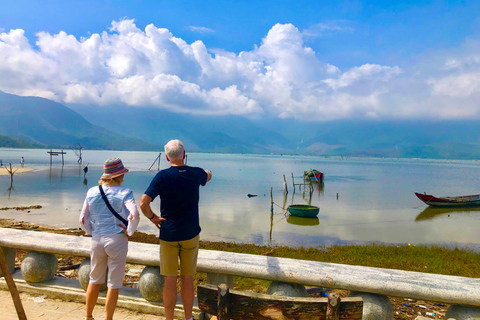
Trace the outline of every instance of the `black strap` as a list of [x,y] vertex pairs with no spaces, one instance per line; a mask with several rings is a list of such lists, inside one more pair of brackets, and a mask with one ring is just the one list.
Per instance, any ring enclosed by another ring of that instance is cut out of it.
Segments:
[[105,194],[101,185],[99,185],[100,192],[103,199],[108,208],[116,218],[120,220],[127,228],[128,226],[128,221],[119,215],[113,208],[109,202]]

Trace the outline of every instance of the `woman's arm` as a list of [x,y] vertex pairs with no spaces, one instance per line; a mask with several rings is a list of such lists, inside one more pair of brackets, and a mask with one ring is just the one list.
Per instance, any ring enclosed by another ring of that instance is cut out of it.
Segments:
[[129,222],[127,229],[127,235],[130,236],[134,233],[138,226],[140,219],[139,211],[138,210],[134,199],[130,199],[124,202],[125,206],[128,210],[130,213],[128,218]]
[[80,216],[79,223],[80,223],[80,227],[84,230],[86,234],[91,234],[92,232],[92,230],[90,222],[90,217],[89,206],[86,200],[85,199],[83,206]]

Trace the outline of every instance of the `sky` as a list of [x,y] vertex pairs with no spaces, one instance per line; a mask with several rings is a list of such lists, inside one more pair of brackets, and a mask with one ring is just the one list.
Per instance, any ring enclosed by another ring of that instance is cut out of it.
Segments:
[[291,118],[315,121],[343,119],[480,119],[480,1],[363,1],[359,0],[313,1],[249,1],[159,1],[125,0],[121,1],[65,0],[18,0],[2,2],[0,12],[0,90],[13,94],[44,97],[67,105],[155,107],[181,113],[213,115],[231,115],[252,118]]

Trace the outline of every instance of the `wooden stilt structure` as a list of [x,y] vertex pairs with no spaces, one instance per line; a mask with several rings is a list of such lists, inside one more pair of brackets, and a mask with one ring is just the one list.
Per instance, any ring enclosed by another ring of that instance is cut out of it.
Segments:
[[52,166],[52,156],[57,156],[62,155],[62,166],[64,166],[64,154],[66,154],[67,153],[63,151],[63,149],[60,151],[52,151],[52,149],[49,149],[51,150],[46,152],[50,154],[50,166]]

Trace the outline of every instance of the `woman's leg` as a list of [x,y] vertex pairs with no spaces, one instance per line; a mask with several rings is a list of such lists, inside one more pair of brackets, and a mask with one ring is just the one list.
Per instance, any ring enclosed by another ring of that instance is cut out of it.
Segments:
[[111,320],[113,319],[113,315],[115,310],[118,299],[119,291],[119,289],[114,289],[108,288],[105,306],[106,308],[106,320]]
[[107,239],[105,249],[108,256],[108,288],[106,300],[106,319],[109,320],[113,319],[113,315],[118,301],[119,288],[122,288],[125,269],[127,252],[128,252],[128,239],[126,235],[122,234],[111,235],[105,238]]
[[95,284],[89,283],[86,294],[86,317],[92,317],[93,310],[96,304],[98,297],[101,284]]

